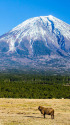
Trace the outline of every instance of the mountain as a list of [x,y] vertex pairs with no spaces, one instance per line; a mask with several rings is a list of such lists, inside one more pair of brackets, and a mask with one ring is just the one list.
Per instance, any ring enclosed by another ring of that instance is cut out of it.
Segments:
[[65,73],[63,72],[69,73],[70,71],[70,25],[56,18],[51,15],[47,16],[45,16],[35,17],[27,20],[17,26],[7,33],[1,36],[0,37],[0,68],[1,70],[12,69],[18,69],[25,71],[30,70],[41,71],[50,72]]

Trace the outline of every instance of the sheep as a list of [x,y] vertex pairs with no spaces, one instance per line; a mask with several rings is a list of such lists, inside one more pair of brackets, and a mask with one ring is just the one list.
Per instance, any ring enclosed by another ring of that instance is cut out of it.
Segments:
[[42,114],[44,115],[44,119],[46,114],[48,115],[51,115],[51,119],[54,119],[54,109],[52,108],[45,108],[41,106],[39,106],[38,109],[41,113]]

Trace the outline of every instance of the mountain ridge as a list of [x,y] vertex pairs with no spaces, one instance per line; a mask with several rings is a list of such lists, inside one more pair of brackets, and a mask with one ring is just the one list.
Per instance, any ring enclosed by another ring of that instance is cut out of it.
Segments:
[[[0,37],[0,57],[4,58],[3,59],[3,68],[7,68],[8,66],[12,68],[14,67],[18,67],[18,70],[20,66],[23,67],[27,66],[32,67],[38,70],[39,70],[39,67],[42,71],[44,68],[44,71],[52,69],[58,70],[60,67],[60,71],[64,70],[65,69],[66,71],[70,69],[70,64],[69,66],[70,60],[70,25],[56,18],[51,15],[47,16],[43,16],[31,18],[25,21],[17,26],[7,33],[1,36]],[[13,66],[10,64],[11,62],[13,65]],[[2,62],[1,60],[0,58],[0,62]],[[2,66],[0,63],[0,67]],[[15,65],[17,64],[18,66]]]

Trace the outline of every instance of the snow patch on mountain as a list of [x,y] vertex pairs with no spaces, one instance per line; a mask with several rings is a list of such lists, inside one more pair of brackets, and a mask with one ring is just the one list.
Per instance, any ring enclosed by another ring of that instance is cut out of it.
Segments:
[[[22,23],[14,28],[9,32],[0,37],[0,44],[2,44],[2,42],[6,42],[8,44],[9,48],[8,52],[16,52],[18,51],[20,53],[24,53],[24,54],[29,52],[25,52],[28,51],[30,52],[28,53],[31,54],[34,52],[39,54],[40,53],[42,54],[44,51],[44,55],[45,54],[49,53],[50,55],[50,51],[56,53],[56,52],[60,54],[61,55],[66,55],[67,52],[69,56],[70,54],[70,25],[69,25],[66,23],[56,18],[51,15],[47,16],[45,16],[35,17],[27,20]],[[41,49],[42,51],[38,51],[37,49]]]

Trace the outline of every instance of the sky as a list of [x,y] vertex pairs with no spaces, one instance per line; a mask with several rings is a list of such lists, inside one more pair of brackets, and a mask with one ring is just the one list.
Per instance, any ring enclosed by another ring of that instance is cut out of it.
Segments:
[[21,23],[26,20],[33,17],[42,16],[46,16],[51,15],[55,16],[55,17],[60,19],[69,24],[70,24],[70,0],[0,0],[0,36],[9,31],[13,28]]

